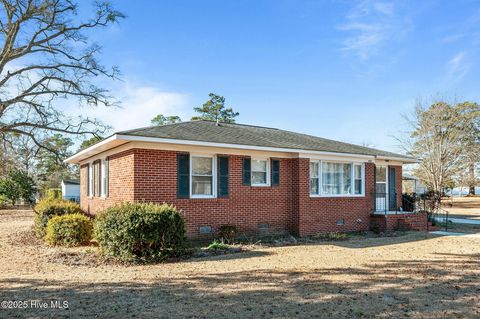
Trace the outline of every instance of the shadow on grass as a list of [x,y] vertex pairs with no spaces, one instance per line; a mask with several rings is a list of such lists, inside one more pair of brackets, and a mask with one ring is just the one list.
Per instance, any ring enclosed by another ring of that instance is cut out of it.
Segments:
[[301,242],[295,245],[333,245],[341,247],[354,249],[359,248],[379,247],[383,246],[394,245],[411,242],[415,242],[433,239],[440,236],[438,235],[425,232],[410,231],[408,232],[400,232],[383,234],[366,236],[361,234],[360,235],[354,234],[348,240],[340,241],[321,241]]
[[182,260],[182,262],[189,263],[193,262],[218,261],[241,259],[253,258],[266,256],[272,254],[271,252],[261,251],[257,251],[253,250],[251,251],[244,251],[233,253],[224,254],[201,257],[190,258],[188,259]]
[[338,318],[397,318],[401,317],[454,318],[461,317],[470,318],[479,317],[479,271],[480,263],[478,254],[437,254],[430,260],[397,260],[379,261],[364,267],[359,267],[282,271],[273,268],[236,272],[222,272],[203,275],[186,275],[180,278],[164,278],[152,282],[130,281],[83,283],[69,282],[68,279],[48,282],[34,279],[16,278],[0,281],[2,300],[26,300],[35,299],[48,302],[52,300],[69,301],[69,309],[0,309],[0,317],[32,317],[36,316],[122,318],[130,317],[187,318],[219,317],[242,318],[274,317],[279,318],[303,317]]

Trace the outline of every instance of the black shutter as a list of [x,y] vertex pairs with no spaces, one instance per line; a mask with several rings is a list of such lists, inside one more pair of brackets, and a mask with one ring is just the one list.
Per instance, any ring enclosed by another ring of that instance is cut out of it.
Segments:
[[190,188],[189,183],[190,185],[190,158],[189,154],[177,154],[177,198],[189,198]]
[[279,186],[280,182],[280,161],[275,159],[272,159],[271,162],[271,185],[274,186]]
[[243,161],[243,185],[248,186],[252,185],[251,184],[251,159],[249,158],[244,158]]
[[218,197],[228,197],[229,189],[228,190],[229,176],[229,158],[225,156],[220,156],[217,158],[217,162],[218,174],[217,173],[218,181],[218,187],[217,189]]

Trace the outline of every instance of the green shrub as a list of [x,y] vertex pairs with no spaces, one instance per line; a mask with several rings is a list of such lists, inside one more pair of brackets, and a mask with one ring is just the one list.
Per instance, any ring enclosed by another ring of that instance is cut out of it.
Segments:
[[20,188],[17,183],[8,177],[3,177],[5,178],[0,178],[0,194],[4,196],[9,202],[11,205],[15,205],[17,201],[21,198],[21,192]]
[[6,206],[8,200],[6,196],[1,194],[0,195],[0,208],[4,208],[2,207]]
[[108,209],[96,216],[94,226],[94,237],[98,242],[104,254],[115,257],[123,261],[159,261],[171,256],[179,255],[183,251],[185,244],[185,224],[183,218],[178,212],[175,207],[165,204],[161,205],[141,203],[124,203]]
[[229,246],[220,241],[216,240],[214,240],[207,248],[208,250],[212,250],[227,249],[228,247]]
[[50,218],[56,216],[68,214],[75,214],[77,213],[82,214],[83,212],[78,204],[70,201],[62,200],[57,200],[41,199],[34,208],[35,213],[35,227],[37,235],[42,239],[45,235],[45,229]]
[[219,228],[219,235],[222,240],[228,243],[233,243],[234,240],[238,234],[238,228],[234,225],[221,225]]
[[76,246],[89,243],[92,237],[92,231],[93,225],[90,218],[84,215],[76,213],[77,214],[68,214],[59,216],[55,216],[50,219],[47,224],[45,239],[48,244],[51,245]]
[[51,188],[46,191],[46,195],[45,197],[50,200],[61,200],[62,198],[62,193],[61,189],[57,188]]

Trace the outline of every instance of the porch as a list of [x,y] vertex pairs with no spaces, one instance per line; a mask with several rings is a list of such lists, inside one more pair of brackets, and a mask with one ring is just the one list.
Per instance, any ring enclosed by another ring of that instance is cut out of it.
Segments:
[[386,212],[375,212],[371,214],[370,221],[370,229],[375,232],[396,231],[404,231],[408,230],[425,231],[434,230],[434,227],[428,219],[428,215],[425,211],[417,212],[392,212],[388,211]]

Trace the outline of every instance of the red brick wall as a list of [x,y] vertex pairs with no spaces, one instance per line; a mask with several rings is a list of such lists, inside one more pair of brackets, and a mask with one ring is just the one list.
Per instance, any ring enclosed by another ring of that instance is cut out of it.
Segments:
[[198,234],[200,226],[211,226],[215,229],[224,224],[235,224],[243,231],[250,232],[257,232],[259,224],[267,223],[272,231],[281,230],[291,230],[293,217],[292,212],[291,186],[292,174],[292,159],[280,159],[280,185],[276,187],[265,187],[243,186],[242,181],[242,156],[231,155],[229,159],[229,198],[191,199],[178,199],[176,194],[177,190],[177,165],[176,152],[145,149],[135,149],[135,200],[141,201],[173,204],[183,212],[187,223],[187,232],[192,235]]
[[80,169],[80,188],[81,196],[80,205],[83,210],[90,214],[94,214],[116,203],[124,201],[134,201],[134,153],[133,149],[110,156],[109,159],[109,195],[107,198],[93,197],[86,197],[86,191],[85,176],[88,165],[82,165]]
[[[369,229],[369,217],[373,209],[373,201],[372,197],[374,178],[374,165],[370,163],[365,164],[365,197],[310,197],[309,192],[309,159],[299,159],[299,235],[311,235],[320,232],[332,232],[361,231]],[[345,225],[336,225],[340,219],[343,219]]]
[[[109,168],[109,195],[107,199],[85,197],[85,166],[81,168],[81,207],[92,214],[118,202],[125,201],[140,201],[172,204],[181,209],[187,224],[187,231],[190,237],[198,237],[200,226],[212,226],[214,230],[224,224],[235,224],[244,232],[257,232],[259,224],[268,224],[271,232],[286,230],[302,236],[320,232],[369,230],[369,216],[373,209],[373,201],[372,197],[374,177],[374,164],[367,163],[365,167],[366,188],[364,197],[349,197],[315,198],[309,196],[309,158],[280,159],[280,185],[276,187],[265,187],[243,186],[242,181],[242,162],[243,156],[231,155],[229,161],[229,196],[225,198],[197,199],[178,199],[176,195],[177,185],[177,152],[146,149],[132,149],[110,157]],[[401,199],[401,179],[397,177],[397,186]],[[336,225],[339,219],[344,219],[345,225]],[[401,177],[401,166],[398,169],[397,176]]]

